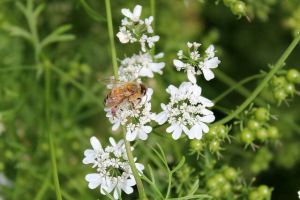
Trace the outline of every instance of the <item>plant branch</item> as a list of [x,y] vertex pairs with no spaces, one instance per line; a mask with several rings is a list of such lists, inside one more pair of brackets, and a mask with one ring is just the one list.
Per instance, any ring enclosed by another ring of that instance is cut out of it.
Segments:
[[114,39],[113,26],[111,11],[111,9],[110,0],[105,0],[106,11],[107,17],[107,22],[109,38],[110,42],[111,52],[112,62],[114,74],[115,79],[117,80],[118,78],[118,72],[117,57],[115,45]]
[[284,66],[284,63],[285,61],[300,41],[300,34],[297,35],[297,36],[288,47],[276,63],[275,65],[261,82],[247,99],[232,113],[224,118],[220,120],[213,124],[223,124],[228,122],[234,118],[250,105],[264,88],[270,80],[276,73],[276,72]]
[[49,68],[51,66],[45,66],[46,70],[45,68],[45,115],[46,119],[45,130],[48,137],[48,141],[50,149],[50,153],[51,161],[52,172],[54,183],[56,195],[56,199],[58,200],[62,200],[62,198],[60,188],[58,173],[56,162],[56,154],[53,139],[51,131],[51,119],[50,112],[51,100],[50,96],[51,86],[51,72]]

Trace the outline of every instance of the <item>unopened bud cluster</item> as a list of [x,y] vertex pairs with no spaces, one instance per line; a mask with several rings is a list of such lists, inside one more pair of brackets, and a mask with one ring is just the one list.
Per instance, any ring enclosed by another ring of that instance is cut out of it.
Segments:
[[224,4],[231,9],[231,11],[233,14],[238,16],[239,17],[246,16],[247,8],[246,4],[242,1],[238,0],[223,0]]
[[265,142],[269,140],[275,140],[279,138],[279,133],[277,128],[276,127],[269,124],[270,116],[271,116],[268,108],[262,107],[257,107],[259,108],[254,108],[250,111],[245,120],[245,125],[242,129],[239,135],[240,140],[247,145],[252,144],[256,141]]
[[222,150],[222,143],[226,141],[224,140],[230,140],[228,133],[230,130],[230,128],[226,126],[222,125],[213,125],[209,130],[209,132],[208,133],[204,135],[203,140],[192,140],[190,143],[190,150],[192,154],[202,155],[202,154],[205,149],[207,149],[212,153],[219,155],[220,155],[220,151]]
[[272,79],[270,85],[274,98],[278,104],[279,105],[284,101],[288,99],[286,98],[293,97],[297,92],[295,88],[295,85],[300,83],[300,74],[298,70],[294,69],[288,69],[290,70],[286,71],[284,75],[277,76]]

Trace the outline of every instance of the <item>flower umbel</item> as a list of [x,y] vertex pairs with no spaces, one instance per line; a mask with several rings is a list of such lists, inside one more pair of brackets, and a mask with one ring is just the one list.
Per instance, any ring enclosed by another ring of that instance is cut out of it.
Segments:
[[132,13],[129,9],[123,9],[121,10],[122,14],[126,17],[121,21],[122,26],[119,28],[119,32],[117,33],[117,37],[118,37],[121,43],[133,43],[138,42],[141,44],[141,48],[143,52],[145,52],[153,47],[155,42],[159,41],[159,36],[155,35],[153,35],[153,31],[152,24],[153,18],[151,15],[150,17],[143,20],[141,19],[140,18],[142,10],[142,6],[138,5],[136,5]]
[[178,58],[173,60],[173,63],[178,71],[184,70],[187,72],[187,76],[190,82],[195,83],[196,83],[196,75],[198,75],[203,74],[205,79],[208,81],[214,78],[214,74],[212,70],[211,69],[217,68],[220,63],[220,60],[215,55],[215,50],[213,45],[210,45],[205,51],[205,55],[203,56],[202,57],[198,50],[201,45],[202,44],[194,42],[192,43],[188,42],[187,45],[189,49],[188,54],[189,55],[185,55],[182,50],[179,50],[177,54]]
[[172,137],[176,140],[180,138],[182,131],[191,139],[201,139],[203,133],[207,133],[209,130],[207,123],[212,123],[215,119],[214,113],[206,108],[212,107],[213,103],[208,99],[201,96],[201,87],[197,85],[190,82],[184,82],[177,88],[171,84],[166,91],[171,95],[169,104],[160,104],[163,110],[161,113],[157,114],[155,119],[159,124],[163,124],[167,122],[171,125],[165,130],[169,133],[172,133]]
[[[113,138],[109,138],[110,145],[104,148],[96,137],[92,137],[90,140],[93,149],[87,149],[84,153],[85,157],[83,160],[83,164],[92,164],[92,167],[96,169],[97,172],[86,175],[85,179],[89,182],[88,186],[90,189],[94,189],[100,186],[100,192],[105,195],[107,193],[113,193],[114,199],[119,199],[122,191],[124,191],[127,195],[133,192],[133,187],[136,183],[131,169],[129,163],[126,152],[125,146],[123,140],[120,140],[117,144]],[[137,169],[141,174],[145,166],[139,163],[135,163]]]
[[153,60],[152,56],[148,53],[144,53],[140,52],[137,56],[135,53],[132,57],[128,57],[122,60],[119,69],[118,74],[119,72],[119,80],[124,82],[133,81],[141,82],[140,78],[143,77],[153,78],[154,77],[154,73],[162,74],[162,69],[164,68],[165,64],[164,62],[155,62],[155,60],[163,57],[162,53],[155,55]]
[[145,95],[141,99],[140,101],[134,104],[134,103],[125,100],[117,107],[115,113],[112,113],[112,110],[109,108],[104,108],[107,113],[106,115],[109,119],[109,120],[113,125],[112,130],[114,131],[118,129],[120,125],[125,126],[126,132],[126,138],[128,141],[132,141],[138,138],[142,140],[146,140],[148,138],[148,134],[152,131],[152,127],[148,125],[150,121],[152,121],[155,115],[151,111],[151,99],[153,92],[152,88],[148,88]]

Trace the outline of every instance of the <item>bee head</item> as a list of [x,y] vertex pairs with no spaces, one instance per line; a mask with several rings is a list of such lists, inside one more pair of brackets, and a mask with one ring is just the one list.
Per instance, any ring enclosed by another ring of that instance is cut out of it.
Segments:
[[144,96],[146,94],[147,88],[145,85],[141,84],[140,83],[141,88],[141,92]]

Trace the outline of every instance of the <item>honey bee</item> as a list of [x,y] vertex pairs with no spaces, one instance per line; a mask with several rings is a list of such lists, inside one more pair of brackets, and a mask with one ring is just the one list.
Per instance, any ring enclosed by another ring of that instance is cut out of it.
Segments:
[[104,101],[106,107],[110,108],[113,115],[115,115],[116,111],[118,107],[122,102],[127,101],[133,104],[134,105],[141,100],[141,99],[146,93],[147,89],[145,85],[135,82],[125,82],[123,83],[113,87],[107,95]]

